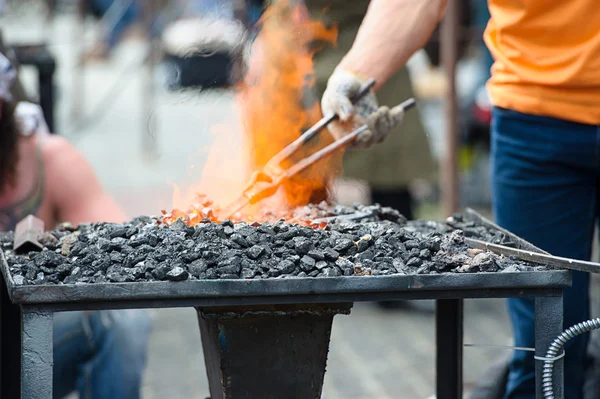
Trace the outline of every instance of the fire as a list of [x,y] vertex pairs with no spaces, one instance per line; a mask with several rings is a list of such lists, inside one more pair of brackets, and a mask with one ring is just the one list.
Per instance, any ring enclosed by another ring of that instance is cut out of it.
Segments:
[[[318,49],[318,44],[336,44],[337,28],[326,28],[321,22],[310,19],[306,7],[301,4],[290,4],[295,0],[278,0],[268,7],[259,23],[260,32],[252,46],[247,73],[237,92],[236,104],[243,119],[239,130],[242,134],[236,137],[235,132],[220,131],[211,149],[199,185],[187,189],[185,196],[177,191],[174,196],[174,212],[164,213],[163,219],[168,222],[181,218],[190,225],[206,220],[216,221],[219,209],[236,199],[242,192],[246,182],[252,172],[264,166],[268,160],[298,137],[322,117],[319,102],[312,88],[314,81],[314,68],[313,55]],[[274,196],[252,207],[248,206],[235,219],[264,221],[278,217],[293,218],[293,208],[326,199],[328,182],[341,171],[341,153],[311,167],[301,175],[285,182]],[[325,130],[283,166],[284,168],[332,142],[331,135]]]
[[[312,58],[316,50],[309,47],[317,41],[335,43],[337,35],[337,29],[326,29],[321,22],[310,20],[304,6],[290,6],[287,1],[279,1],[268,8],[261,22],[261,31],[255,46],[257,59],[252,57],[251,61],[259,61],[251,67],[256,67],[256,72],[251,69],[240,95],[243,115],[250,143],[249,151],[251,155],[252,169],[257,169],[265,165],[268,160],[321,118],[321,112],[318,100],[311,89],[314,83],[314,66]],[[324,189],[327,180],[335,169],[333,162],[316,165],[307,173],[285,185],[283,189],[283,204],[277,204],[291,207],[305,205],[320,191]],[[321,133],[311,146],[298,154],[291,162],[303,158],[317,148],[321,148],[331,142],[331,137],[326,131]]]

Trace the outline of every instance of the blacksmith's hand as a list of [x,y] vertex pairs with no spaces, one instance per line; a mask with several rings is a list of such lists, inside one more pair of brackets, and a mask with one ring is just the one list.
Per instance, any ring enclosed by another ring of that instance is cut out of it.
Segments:
[[353,144],[353,148],[367,148],[374,144],[383,140],[389,131],[402,123],[403,115],[402,109],[394,109],[394,113],[387,107],[379,107],[377,99],[372,90],[353,106],[351,100],[353,96],[368,79],[350,72],[342,70],[336,70],[330,78],[321,102],[322,111],[324,115],[337,114],[339,118],[328,125],[329,130],[336,139],[343,137],[365,124],[370,128],[359,135]]

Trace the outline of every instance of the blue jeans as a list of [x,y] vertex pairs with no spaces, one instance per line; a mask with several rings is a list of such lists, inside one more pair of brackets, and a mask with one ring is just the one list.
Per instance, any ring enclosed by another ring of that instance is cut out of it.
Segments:
[[93,312],[66,312],[54,314],[54,357],[53,398],[62,398],[74,391],[78,391],[80,399],[135,399],[141,397],[141,382],[146,363],[146,353],[151,320],[144,310],[109,310]]
[[[493,111],[492,127],[491,162],[493,210],[498,224],[554,255],[584,260],[590,260],[594,227],[599,212],[598,185],[600,174],[600,127],[575,123],[558,119],[528,115],[496,107]],[[565,397],[571,399],[583,399],[584,372],[589,335],[585,334],[568,342],[565,347]],[[515,351],[510,366],[509,380],[505,399],[531,399],[535,397],[535,376],[533,355],[529,352]],[[564,291],[565,329],[589,318],[589,273],[573,272],[573,286]],[[534,303],[532,299],[508,299],[508,310],[512,324],[515,346],[534,347]]]

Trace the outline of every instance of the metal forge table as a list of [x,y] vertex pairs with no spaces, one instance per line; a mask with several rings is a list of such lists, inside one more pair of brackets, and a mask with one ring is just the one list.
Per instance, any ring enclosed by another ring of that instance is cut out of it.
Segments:
[[[353,302],[410,299],[437,299],[436,325],[437,357],[437,397],[441,399],[462,399],[463,298],[535,297],[536,355],[543,357],[552,340],[563,331],[562,289],[570,285],[571,277],[569,271],[436,275],[415,275],[257,280],[210,280],[204,281],[140,283],[114,283],[83,286],[72,285],[52,286],[14,286],[2,256],[1,351],[1,398],[52,398],[52,317],[54,312],[77,310],[141,308],[197,307],[211,399],[278,398],[319,399],[322,388],[333,316],[339,313],[348,314]],[[561,360],[555,364],[554,384],[558,399],[562,397],[563,368]],[[541,385],[541,361],[536,371],[539,394]]]
[[[337,314],[349,314],[353,302],[413,299],[436,299],[436,387],[438,399],[462,399],[463,321],[463,298],[480,298],[535,297],[535,347],[537,356],[544,357],[550,344],[563,330],[563,289],[571,285],[571,272],[556,270],[530,272],[376,276],[247,280],[213,280],[174,282],[148,282],[75,285],[15,286],[4,257],[0,251],[0,398],[52,398],[52,316],[55,311],[145,308],[193,307],[197,309],[211,399],[319,399],[321,395],[333,318]],[[517,249],[540,253],[544,252],[472,211],[467,209],[466,216],[477,223],[501,231],[509,237]],[[556,398],[563,398],[563,360],[558,360],[554,366],[554,390]],[[542,361],[536,363],[537,398],[542,398]]]

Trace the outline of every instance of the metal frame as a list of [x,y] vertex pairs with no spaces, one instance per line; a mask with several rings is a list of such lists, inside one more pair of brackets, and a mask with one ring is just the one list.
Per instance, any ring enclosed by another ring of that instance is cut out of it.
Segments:
[[[242,308],[252,305],[263,315],[273,310],[273,306],[299,304],[331,307],[335,304],[348,304],[358,301],[375,301],[409,299],[437,299],[437,383],[438,397],[452,399],[462,398],[462,374],[463,298],[536,297],[536,351],[541,357],[554,338],[562,332],[562,293],[571,283],[571,274],[567,271],[426,275],[413,275],[253,280],[223,280],[189,281],[177,283],[165,282],[113,283],[86,285],[16,286],[10,275],[6,261],[2,255],[1,338],[0,342],[1,368],[0,395],[4,398],[52,398],[52,316],[54,312],[74,310],[141,308],[197,307],[200,312],[217,312],[228,306],[233,306],[239,314]],[[292,356],[286,358],[280,354],[293,349],[289,346],[269,348],[272,359],[277,352],[282,378],[294,369]],[[213,369],[228,364],[226,359],[214,360],[219,346],[203,332],[204,345],[215,349],[210,357],[205,354],[207,368]],[[563,373],[562,360],[555,364],[555,388],[562,393]],[[327,325],[333,317],[324,321],[319,346],[329,339]],[[541,367],[536,368],[538,391],[541,395]],[[265,321],[257,316],[246,321],[256,326]],[[320,366],[316,364],[303,378],[316,375]],[[203,328],[208,331],[217,325],[206,322]],[[17,384],[5,382],[21,380],[21,388]],[[211,391],[220,392],[218,387],[212,384]],[[287,388],[279,387],[276,395]],[[252,359],[244,357],[245,361],[251,363]],[[212,381],[220,381],[213,374]]]
[[[453,381],[463,381],[463,367],[462,363],[463,355],[463,330],[464,318],[463,299],[452,299],[443,301],[437,301],[436,306],[436,341],[437,345],[436,358],[436,364],[439,366],[436,374],[436,389],[437,397],[442,398],[454,398],[459,399],[463,398],[462,385],[453,383]],[[460,359],[460,363],[457,362],[456,366],[442,371],[440,365],[449,365],[456,361],[452,359]]]

